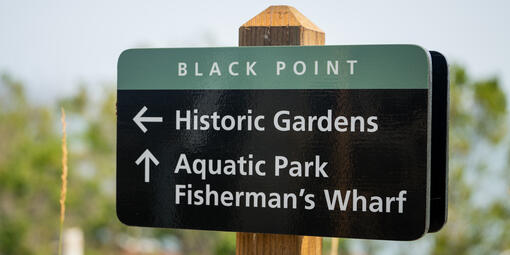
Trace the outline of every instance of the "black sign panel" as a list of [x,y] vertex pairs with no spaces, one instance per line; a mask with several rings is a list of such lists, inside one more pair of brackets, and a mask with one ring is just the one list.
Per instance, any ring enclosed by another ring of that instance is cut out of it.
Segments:
[[[129,225],[275,233],[326,236],[341,236],[400,240],[415,239],[426,232],[427,216],[426,203],[427,131],[427,90],[277,90],[183,91],[123,91],[119,92],[118,135],[118,176],[117,204],[119,219]],[[143,107],[147,108],[147,115],[162,116],[162,123],[150,123],[150,129],[145,136],[133,120]],[[159,163],[156,167],[151,161],[148,183],[143,167],[134,163],[148,147]],[[232,126],[225,116],[233,116],[236,120],[234,130],[214,130],[214,126],[221,127],[223,123]],[[241,130],[237,118],[251,116],[253,131],[246,131],[249,122],[245,121]],[[336,120],[342,120],[341,131],[335,129]],[[204,127],[208,122],[210,127],[207,131],[194,129]],[[205,117],[209,117],[207,122],[199,123],[194,122]],[[254,130],[257,124],[265,127],[264,131]],[[210,117],[216,112],[218,117],[216,124]],[[185,119],[176,124],[176,115]],[[370,121],[370,116],[377,116],[377,120]],[[369,97],[371,105],[364,104]],[[281,131],[274,127],[275,120]],[[254,121],[262,115],[266,118]]]
[[[442,151],[431,156],[431,148],[442,148],[447,131],[440,124],[442,116],[435,119],[441,132],[432,131],[432,64],[429,54],[416,46],[398,46],[271,47],[251,48],[129,50],[119,58],[117,145],[117,215],[124,224],[138,226],[343,237],[394,240],[414,240],[428,232],[440,229],[446,218],[446,190],[440,183],[446,181],[446,154]],[[431,185],[431,157],[437,166],[433,176],[439,185]],[[434,87],[445,85],[441,80],[434,80]],[[435,200],[431,209],[431,192]],[[214,60],[218,55],[223,62]]]

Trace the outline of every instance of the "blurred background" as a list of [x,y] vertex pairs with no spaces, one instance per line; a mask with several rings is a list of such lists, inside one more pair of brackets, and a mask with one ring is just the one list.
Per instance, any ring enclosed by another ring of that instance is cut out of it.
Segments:
[[451,82],[449,216],[448,223],[439,233],[427,235],[418,241],[401,242],[340,239],[335,250],[331,251],[332,238],[324,238],[324,254],[510,254],[510,174],[509,125],[507,104],[510,91],[510,64],[509,1],[355,1],[190,1],[55,1],[0,0],[0,255],[17,254],[57,254],[60,230],[61,140],[60,107],[66,109],[69,156],[69,171],[65,222],[63,230],[64,255],[96,254],[235,254],[235,233],[126,227],[117,220],[115,210],[115,142],[116,60],[124,49],[136,47],[176,47],[237,46],[238,27],[270,5],[291,4],[326,32],[326,45],[411,43],[444,53],[450,62]]

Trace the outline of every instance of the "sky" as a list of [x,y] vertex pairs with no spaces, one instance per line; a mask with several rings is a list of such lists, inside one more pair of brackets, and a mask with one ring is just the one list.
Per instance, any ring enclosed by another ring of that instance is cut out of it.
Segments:
[[469,74],[477,78],[499,77],[506,91],[510,94],[510,35],[509,31],[510,19],[510,1],[478,1],[445,0],[413,1],[406,0],[370,1],[365,0],[351,1],[243,1],[237,0],[219,1],[138,1],[126,0],[110,1],[98,0],[76,1],[0,0],[0,73],[7,73],[28,85],[30,97],[41,102],[70,94],[81,84],[98,91],[106,84],[115,84],[117,58],[124,49],[136,47],[186,47],[237,46],[239,26],[271,5],[292,5],[326,32],[326,45],[358,44],[417,44],[431,50],[437,50],[446,55],[450,63],[457,63],[466,67]]

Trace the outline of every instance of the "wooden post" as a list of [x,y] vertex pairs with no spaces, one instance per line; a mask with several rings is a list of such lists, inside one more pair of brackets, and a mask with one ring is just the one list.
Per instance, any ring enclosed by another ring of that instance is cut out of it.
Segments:
[[[302,14],[292,7],[288,6],[271,6],[244,24],[239,29],[239,46],[265,46],[288,45],[325,45],[325,33]],[[320,255],[322,252],[322,237],[271,234],[244,233],[237,233],[236,246],[236,253],[239,255],[245,255],[266,254],[270,255],[277,254],[282,255],[286,254],[293,255],[300,254],[305,255]]]
[[302,14],[294,8],[289,6],[271,6],[245,23],[239,29],[239,46],[266,46],[289,45],[325,45],[325,33]]

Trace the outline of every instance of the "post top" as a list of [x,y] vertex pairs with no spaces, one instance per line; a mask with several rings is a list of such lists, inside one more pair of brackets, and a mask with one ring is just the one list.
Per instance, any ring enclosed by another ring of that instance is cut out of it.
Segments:
[[285,5],[277,5],[269,7],[242,25],[242,27],[274,27],[278,26],[297,27],[302,27],[306,29],[315,31],[319,32],[323,32],[322,30],[307,18],[301,13],[293,7]]

